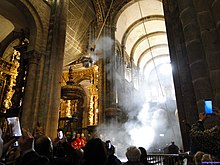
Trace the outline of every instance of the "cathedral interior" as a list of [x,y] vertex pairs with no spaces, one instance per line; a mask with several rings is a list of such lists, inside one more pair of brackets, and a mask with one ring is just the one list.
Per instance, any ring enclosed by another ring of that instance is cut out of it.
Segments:
[[[198,113],[204,111],[204,99],[212,99],[215,107],[220,107],[220,16],[219,12],[220,6],[220,0],[211,0],[207,1],[199,0],[68,0],[1,0],[0,8],[0,110],[2,114],[12,113],[20,118],[21,126],[33,131],[39,121],[48,137],[56,137],[56,128],[62,128],[71,136],[78,132],[82,132],[86,135],[95,130],[104,140],[111,139],[113,143],[124,146],[133,144],[139,146],[143,146],[152,151],[159,151],[169,143],[173,141],[185,151],[189,150],[190,145],[189,134],[189,128],[198,118]],[[213,117],[213,121],[207,122],[207,127],[216,123],[217,119]]]

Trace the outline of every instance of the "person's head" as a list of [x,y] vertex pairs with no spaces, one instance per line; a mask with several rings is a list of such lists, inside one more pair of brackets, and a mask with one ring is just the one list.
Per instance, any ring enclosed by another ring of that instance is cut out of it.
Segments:
[[212,162],[213,161],[211,155],[209,154],[204,154],[202,157],[201,162]]
[[37,152],[41,155],[45,155],[46,156],[51,155],[53,151],[53,147],[51,139],[47,136],[43,135],[41,136],[35,140],[35,144],[34,147],[36,151]]
[[59,139],[63,139],[64,135],[63,130],[61,129],[57,129],[57,136]]
[[112,145],[110,140],[107,140],[106,143],[105,147],[106,145],[106,151],[107,149],[108,156],[113,155],[114,155],[115,151],[115,147]]
[[128,161],[132,162],[136,162],[140,161],[141,151],[135,146],[131,146],[127,148],[126,154],[125,154],[128,160]]
[[146,156],[147,156],[147,152],[145,148],[143,147],[139,147],[137,148],[141,151],[141,155]]
[[80,133],[77,133],[76,138],[80,138],[81,134],[80,136]]
[[142,163],[146,162],[147,158],[147,152],[145,148],[143,147],[138,147],[138,148],[141,152],[140,160]]
[[97,164],[101,165],[106,163],[105,162],[107,161],[107,153],[106,149],[105,144],[100,138],[94,138],[90,140],[86,143],[84,150],[84,158],[86,162],[93,164]]
[[19,146],[22,152],[23,152],[30,149],[34,149],[34,138],[30,132],[23,128],[22,130],[22,134],[21,138],[20,136],[18,140]]
[[198,165],[202,164],[202,158],[205,153],[201,151],[198,151],[194,156],[193,158],[196,165]]

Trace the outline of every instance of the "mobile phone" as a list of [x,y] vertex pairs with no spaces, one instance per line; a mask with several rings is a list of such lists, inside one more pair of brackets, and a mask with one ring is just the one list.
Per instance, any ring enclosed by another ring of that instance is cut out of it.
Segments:
[[11,129],[10,130],[11,136],[17,138],[21,136],[22,136],[21,126],[20,125],[19,118],[17,117],[11,117],[7,118],[7,120],[8,124]]
[[206,115],[212,115],[213,114],[213,110],[212,106],[213,108],[212,104],[212,100],[211,99],[208,99],[204,100],[204,107]]
[[111,147],[111,142],[112,141],[108,140],[106,142],[108,149],[112,148]]

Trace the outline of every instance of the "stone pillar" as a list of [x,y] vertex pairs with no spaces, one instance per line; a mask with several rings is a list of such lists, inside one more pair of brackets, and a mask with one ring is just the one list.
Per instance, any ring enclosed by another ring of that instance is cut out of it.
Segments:
[[178,110],[179,121],[184,149],[186,151],[190,149],[189,129],[188,124],[193,124],[197,120],[198,114],[195,95],[193,87],[189,64],[187,54],[184,35],[181,22],[180,23],[179,9],[178,4],[176,0],[163,0],[164,11],[166,27],[167,27],[167,34],[171,61],[173,77],[175,89],[176,98]]
[[39,62],[40,58],[40,54],[33,50],[31,51],[26,52],[26,58],[28,65],[28,72],[26,77],[25,92],[22,109],[22,125],[23,127],[31,130],[31,129],[35,127],[35,125],[37,122],[37,115],[38,109],[35,108],[36,101],[35,98],[37,94],[37,84],[36,80],[38,79],[36,75],[37,75]]
[[56,0],[52,6],[51,17],[49,29],[49,34],[48,38],[47,49],[44,57],[43,58],[43,75],[41,87],[41,92],[39,100],[38,115],[38,120],[44,122],[45,129],[45,133],[52,138],[56,138],[56,131],[58,127],[59,110],[61,93],[61,81],[63,65],[64,51],[65,44],[66,28],[67,18],[68,4],[69,0],[61,0],[63,1]]
[[125,45],[121,45],[122,55],[122,63],[123,67],[122,72],[122,76],[125,77],[125,70],[126,66],[124,66],[124,63],[125,59],[124,61],[125,57],[125,52],[126,48]]
[[219,35],[218,30],[216,26],[220,17],[218,17],[219,13],[220,12],[216,10],[216,8],[220,9],[220,4],[215,2],[211,3],[207,1],[203,0],[194,0],[195,9],[197,14],[198,21],[201,33],[201,35],[203,46],[205,52],[205,56],[207,64],[207,66],[209,70],[209,74],[211,85],[210,92],[212,89],[212,98],[214,101],[214,105],[218,107],[220,105],[219,101],[220,97],[220,67],[219,63],[220,59],[220,49],[219,44],[220,46]]
[[203,104],[203,99],[208,98],[212,98],[211,83],[210,85],[209,71],[207,67],[206,59],[202,41],[200,35],[201,37],[200,28],[197,19],[197,17],[193,2],[191,0],[188,0],[184,1],[179,1],[180,15],[180,17],[183,29],[187,51],[189,63],[192,79],[193,84],[197,102],[198,108],[200,112],[204,111]]
[[[164,4],[166,24],[172,64],[174,64],[173,69],[174,80],[180,123],[182,133],[184,146],[185,149],[189,147],[187,130],[182,121],[185,123],[192,124],[198,119],[198,112],[204,111],[203,100],[206,98],[215,98],[215,102],[219,96],[219,89],[220,84],[219,71],[219,64],[217,64],[219,60],[219,42],[217,37],[218,35],[216,29],[216,23],[213,19],[213,14],[217,17],[213,9],[216,1],[192,0],[176,0],[178,1],[170,0],[163,0]],[[194,101],[198,104],[195,107]]]
[[111,119],[112,120],[117,119],[114,121],[117,121],[121,113],[120,111],[122,111],[117,107],[116,102],[116,88],[118,81],[119,83],[119,78],[116,72],[116,68],[115,49],[115,32],[116,28],[109,22],[105,26],[103,30],[103,36],[108,40],[110,40],[111,44],[105,44],[103,48],[105,57],[105,68],[106,80],[105,78],[106,86],[106,95],[105,118]]
[[209,2],[210,4],[212,20],[214,21],[214,24],[217,31],[217,33],[216,37],[219,36],[217,37],[219,38],[215,38],[214,43],[217,43],[215,44],[219,46],[217,48],[215,52],[215,53],[212,54],[213,57],[211,61],[210,59],[210,63],[212,63],[214,67],[213,66],[213,71],[211,73],[211,81],[214,87],[213,90],[214,92],[215,106],[220,107],[220,101],[219,103],[220,97],[220,66],[218,61],[220,61],[220,57],[219,53],[220,53],[219,49],[220,49],[219,45],[220,27],[220,17],[219,12],[220,4],[220,0],[214,0],[216,1],[211,1]]
[[115,99],[116,101],[115,94],[115,80],[114,82],[115,74],[115,53],[114,34],[114,29],[109,22],[104,28],[103,31],[103,37],[105,41],[103,42],[109,42],[112,44],[107,44],[107,43],[103,45],[103,53],[105,57],[105,61],[106,77],[106,95],[107,93],[106,100],[106,107],[111,107],[114,103],[115,105]]

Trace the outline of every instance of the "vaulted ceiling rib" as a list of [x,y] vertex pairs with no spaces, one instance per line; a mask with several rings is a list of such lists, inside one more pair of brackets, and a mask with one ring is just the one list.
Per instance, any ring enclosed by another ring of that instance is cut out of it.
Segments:
[[163,55],[158,55],[158,56],[153,58],[153,60],[150,60],[146,62],[143,68],[144,72],[144,74],[143,72],[144,76],[148,78],[150,74],[152,71],[153,70],[155,69],[155,65],[157,66],[161,64],[166,64],[170,63],[169,54],[165,54]]
[[[121,44],[125,46],[125,50],[127,54],[134,63],[140,70],[140,72],[144,72],[145,67],[146,69],[146,64],[148,64],[153,60],[157,57],[161,56],[161,57],[165,54],[169,54],[168,44],[167,40],[163,9],[161,1],[151,0],[146,0],[144,1],[138,1],[124,9],[118,19],[117,24],[116,38]],[[165,56],[167,57],[169,62],[169,56]]]
[[151,60],[153,60],[153,58],[164,54],[168,54],[169,53],[168,49],[168,45],[166,44],[159,44],[155,45],[145,50],[144,51],[139,57],[137,64],[138,64],[137,66],[141,69],[143,69],[143,67],[145,64],[146,63]]
[[156,32],[152,34],[154,34],[155,35],[151,35],[148,37],[145,36],[145,39],[140,42],[139,40],[139,42],[137,41],[133,46],[130,54],[130,58],[133,59],[134,59],[134,62],[137,66],[138,64],[138,63],[140,56],[144,52],[148,49],[156,46],[159,45],[163,45],[167,48],[168,47],[164,45],[167,45],[166,35],[162,33],[158,32],[158,33]]
[[152,16],[147,16],[136,21],[131,24],[126,30],[122,38],[122,39],[121,43],[124,44],[126,43],[128,37],[133,30],[139,26],[143,24],[144,21],[145,23],[151,21],[159,20],[164,21],[164,16],[160,15],[150,15]]
[[[146,49],[146,46],[150,47],[149,46],[148,40],[151,36],[152,37],[160,35],[166,35],[166,32],[160,31],[156,31],[158,32],[154,32],[143,36],[139,38],[133,46],[131,50],[130,57],[131,55],[131,59],[133,59],[133,57],[135,53],[135,52],[139,52],[144,49]],[[140,51],[137,50],[140,49]]]

